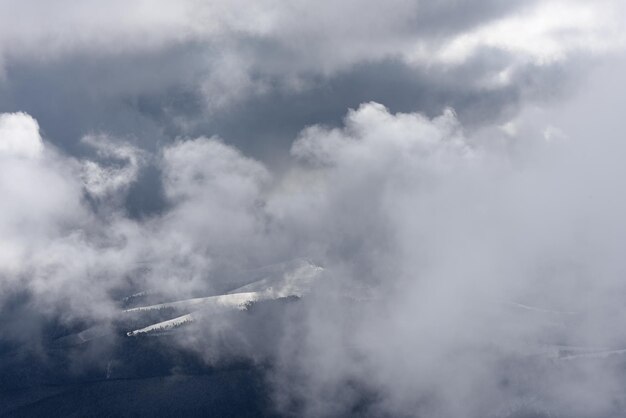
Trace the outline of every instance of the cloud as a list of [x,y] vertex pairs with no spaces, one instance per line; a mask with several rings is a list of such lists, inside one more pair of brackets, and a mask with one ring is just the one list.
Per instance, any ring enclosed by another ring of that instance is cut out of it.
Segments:
[[[612,192],[625,172],[616,153],[624,147],[610,135],[590,148],[582,137],[547,143],[539,131],[501,130],[499,140],[513,145],[522,131],[528,147],[520,153],[513,146],[495,147],[465,132],[452,109],[432,118],[416,113],[396,113],[373,101],[348,112],[340,127],[314,125],[302,130],[291,148],[292,162],[281,175],[217,138],[180,139],[153,156],[161,172],[166,207],[163,212],[141,220],[131,219],[109,202],[127,191],[140,168],[138,152],[129,145],[97,136],[96,162],[67,156],[46,145],[29,115],[10,116],[31,127],[26,138],[43,148],[36,158],[13,153],[2,156],[2,235],[3,255],[1,269],[5,312],[13,295],[27,293],[29,306],[36,311],[56,315],[66,324],[81,318],[106,326],[119,316],[115,293],[154,290],[173,301],[222,289],[232,275],[219,278],[220,272],[307,255],[325,266],[325,279],[270,332],[271,338],[259,338],[263,325],[230,315],[195,325],[178,342],[213,362],[226,357],[217,340],[233,335],[238,354],[272,360],[275,400],[282,411],[308,415],[343,415],[359,405],[368,413],[485,416],[527,401],[545,410],[566,411],[584,407],[591,415],[608,412],[616,400],[610,393],[620,387],[619,376],[601,366],[574,362],[522,373],[554,355],[553,346],[620,347],[621,334],[603,325],[622,312],[619,298],[623,228],[619,228],[624,201]],[[41,339],[39,320],[22,314],[20,332],[6,330],[9,338],[32,342]],[[8,130],[11,144],[23,130]],[[268,327],[278,314],[266,311]],[[588,397],[575,400],[571,393],[586,392]]]
[[[92,0],[77,6],[66,1],[53,6],[41,1],[22,1],[18,6],[9,1],[0,2],[2,13],[2,37],[3,41],[0,45],[0,53],[4,56],[38,56],[45,59],[79,50],[99,49],[101,53],[107,54],[128,51],[158,48],[168,43],[187,38],[193,31],[189,24],[192,2],[187,1],[174,4],[167,2],[154,3],[140,2],[130,4],[115,2],[104,5]],[[28,24],[16,24],[19,20]],[[120,18],[120,12],[124,12],[124,17]]]
[[[538,3],[535,7],[527,7],[522,12],[502,17],[454,37],[447,42],[437,51],[431,51],[425,58],[432,57],[450,63],[463,61],[484,47],[514,52],[519,59],[533,60],[544,65],[554,61],[565,60],[571,55],[583,52],[594,54],[600,54],[623,50],[625,40],[618,23],[625,12],[623,8],[618,2],[606,1],[592,5],[581,1],[551,1]],[[416,59],[422,58],[418,50]]]
[[[105,55],[152,50],[190,42],[227,45],[229,50],[245,56],[249,54],[268,71],[334,71],[364,60],[375,60],[395,55],[406,56],[417,49],[449,42],[458,43],[461,38],[467,44],[464,48],[488,45],[500,48],[522,48],[526,53],[531,44],[529,36],[538,36],[551,51],[571,44],[570,40],[595,39],[593,43],[616,44],[617,39],[601,39],[596,35],[602,24],[617,18],[622,10],[617,1],[607,0],[593,5],[577,1],[564,3],[556,0],[547,2],[522,1],[506,2],[495,0],[480,2],[474,0],[430,2],[395,0],[384,7],[375,2],[346,1],[340,4],[324,1],[312,5],[307,2],[262,1],[256,2],[191,1],[150,3],[142,1],[131,4],[114,2],[104,5],[90,1],[79,6],[49,5],[44,2],[34,0],[22,2],[18,7],[5,1],[0,6],[4,8],[2,54],[9,57],[25,56],[50,58],[78,51]],[[267,44],[274,51],[267,59],[247,45],[246,39]],[[568,13],[570,18],[566,23],[554,21],[559,14]],[[531,29],[515,35],[518,24]],[[344,19],[357,12],[359,19]],[[26,21],[29,25],[16,25],[16,21]],[[124,19],[119,19],[120,10],[124,10]],[[577,42],[583,48],[592,44]]]
[[[469,141],[450,112],[431,120],[415,114],[391,114],[381,105],[367,104],[348,114],[343,129],[307,128],[291,150],[314,171],[296,176],[301,188],[291,186],[291,198],[281,196],[267,206],[281,208],[288,231],[297,231],[322,248],[326,270],[332,281],[307,303],[306,314],[292,318],[277,358],[278,399],[289,412],[314,416],[346,414],[358,407],[366,414],[449,416],[507,416],[518,402],[519,410],[587,416],[610,414],[617,399],[610,395],[622,384],[618,373],[597,363],[540,364],[553,346],[621,346],[624,337],[607,323],[624,308],[611,295],[621,288],[622,262],[613,256],[625,238],[618,213],[625,202],[612,192],[622,174],[621,164],[603,153],[624,151],[616,136],[605,137],[590,150],[586,139],[575,136],[567,143],[544,142],[539,132],[529,154],[497,152]],[[539,316],[509,303],[514,301],[564,312]],[[572,393],[586,393],[585,398],[575,399]],[[576,373],[576,381],[567,380],[568,373]],[[534,142],[528,131],[523,141]],[[295,405],[304,405],[304,409],[289,409]],[[597,171],[599,160],[605,169]]]
[[38,157],[43,152],[43,145],[39,133],[39,127],[36,121],[28,115],[23,113],[16,113],[12,114],[2,114],[0,117],[0,135],[3,139],[0,143],[0,153],[5,156],[16,156],[30,158]]
[[[11,320],[0,323],[0,343],[38,349],[51,342],[45,327],[51,323],[66,331],[92,326],[107,331],[125,320],[120,309],[122,298],[138,291],[168,301],[211,295],[232,289],[253,267],[306,257],[325,267],[323,277],[298,304],[259,304],[248,313],[204,314],[173,343],[211,363],[243,356],[266,365],[278,411],[297,416],[343,415],[481,417],[531,413],[605,417],[624,407],[621,356],[602,360],[585,354],[622,349],[626,343],[617,318],[622,317],[626,201],[620,192],[624,173],[619,90],[623,63],[613,57],[625,47],[619,19],[625,10],[618,2],[452,1],[333,2],[209,1],[55,4],[27,0],[16,5],[0,0],[0,112],[0,156],[0,313]],[[607,67],[586,87],[582,74],[602,62]],[[578,90],[584,90],[583,98],[567,106],[558,101]]]
[[95,198],[101,198],[112,193],[118,193],[121,191],[126,191],[137,179],[143,160],[141,151],[127,144],[115,144],[110,139],[103,135],[97,136],[87,136],[83,138],[83,142],[96,150],[97,154],[100,159],[112,159],[122,162],[116,167],[114,166],[104,167],[96,162],[88,160],[83,162],[82,173],[82,180],[88,193]]
[[[222,120],[236,114],[257,124],[255,105],[300,101],[304,104],[285,109],[300,119],[308,118],[312,109],[318,115],[331,113],[335,122],[347,108],[372,100],[382,101],[386,83],[380,71],[390,62],[406,67],[405,84],[416,86],[397,97],[388,93],[384,103],[395,110],[409,111],[425,102],[442,103],[431,115],[450,105],[463,115],[460,102],[473,92],[510,101],[514,107],[520,97],[513,93],[552,69],[562,79],[594,57],[623,47],[616,22],[623,12],[616,2],[609,1],[599,4],[521,1],[470,1],[421,2],[400,0],[381,8],[376,2],[320,2],[313,6],[306,2],[210,2],[182,1],[175,5],[138,2],[127,4],[87,2],[79,7],[52,6],[31,0],[16,6],[7,3],[0,52],[4,66],[2,111],[26,110],[47,126],[51,140],[70,149],[83,135],[104,129],[117,136],[134,133],[150,148],[158,141],[169,141],[178,136],[220,136],[230,142],[232,136],[250,142],[249,134],[226,129]],[[264,124],[269,139],[281,134],[281,123],[269,119]],[[377,81],[355,87],[367,67],[373,68]],[[421,92],[436,84],[433,100],[420,100]],[[315,108],[316,100],[326,101],[328,96],[337,108]],[[509,103],[498,101],[483,112],[490,115]],[[391,100],[412,101],[413,106],[397,110]],[[552,95],[550,79],[537,92]],[[82,116],[69,121],[63,115],[74,111]],[[559,19],[564,9],[576,19]],[[298,125],[287,137],[291,138],[303,125]],[[306,124],[320,122],[314,118],[306,120]],[[124,10],[124,19],[119,20],[119,10]],[[360,16],[346,21],[345,16]],[[452,83],[455,90],[445,88]]]

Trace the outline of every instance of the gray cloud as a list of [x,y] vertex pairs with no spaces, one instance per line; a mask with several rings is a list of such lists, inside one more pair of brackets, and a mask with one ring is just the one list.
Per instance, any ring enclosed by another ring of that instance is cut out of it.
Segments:
[[[11,13],[22,14],[33,29],[26,32],[15,25],[5,24],[3,97],[0,108],[4,112],[27,111],[45,125],[49,138],[74,154],[80,137],[95,130],[118,136],[134,135],[143,146],[154,151],[154,145],[181,135],[197,136],[217,134],[247,150],[247,143],[260,142],[249,133],[263,134],[263,145],[280,136],[283,150],[304,124],[339,121],[345,109],[370,100],[382,101],[396,111],[418,110],[433,115],[446,106],[454,106],[466,124],[465,113],[482,120],[516,104],[528,83],[563,67],[562,62],[539,62],[530,55],[480,41],[467,48],[469,56],[458,62],[437,59],[436,49],[477,29],[532,8],[534,2],[398,2],[385,6],[348,2],[341,5],[321,3],[313,7],[301,2],[286,8],[263,2],[253,8],[215,2],[183,2],[147,12],[143,3],[127,6],[127,19],[113,22],[117,5],[102,6],[94,16],[92,4],[68,10],[57,5],[41,15],[32,13],[38,2],[26,2]],[[256,156],[271,147],[255,145],[250,148]],[[494,86],[488,79],[512,78]],[[358,10],[359,19],[344,19]],[[553,84],[554,76],[538,87]]]

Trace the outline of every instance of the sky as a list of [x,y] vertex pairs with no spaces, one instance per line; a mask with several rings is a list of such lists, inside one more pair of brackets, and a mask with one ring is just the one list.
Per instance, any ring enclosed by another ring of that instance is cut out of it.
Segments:
[[287,416],[344,416],[510,417],[533,413],[538,416],[609,417],[626,408],[624,364],[597,360],[533,361],[551,346],[626,349],[626,336],[620,322],[626,313],[626,263],[623,256],[626,239],[624,87],[626,83],[626,6],[619,0],[498,0],[284,1],[280,0],[82,1],[0,0],[0,314],[0,343],[41,350],[47,320],[112,326],[119,315],[119,297],[139,291],[159,292],[171,301],[217,293],[233,272],[305,257],[324,268],[323,277],[297,306],[253,330],[234,315],[193,324],[178,344],[212,363],[234,354],[220,351],[213,342],[226,329],[236,336],[237,354],[271,364],[267,379],[276,409]]

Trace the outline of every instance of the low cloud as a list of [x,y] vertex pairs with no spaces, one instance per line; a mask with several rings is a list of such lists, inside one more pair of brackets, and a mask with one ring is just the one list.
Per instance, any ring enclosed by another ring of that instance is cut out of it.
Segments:
[[[40,138],[35,120],[24,114],[4,116],[3,134],[23,131],[4,127],[30,125],[25,141],[44,146],[38,156],[3,155],[2,265],[3,304],[14,294],[28,293],[30,309],[58,314],[63,322],[79,318],[106,325],[120,315],[114,295],[121,291],[156,290],[173,300],[212,292],[221,285],[215,273],[236,266],[252,266],[307,255],[324,266],[325,278],[283,321],[278,331],[268,323],[272,338],[262,339],[236,316],[194,324],[190,335],[179,342],[213,362],[225,356],[213,339],[228,330],[237,337],[238,354],[272,360],[275,400],[283,412],[314,416],[346,414],[358,407],[371,414],[450,416],[504,416],[519,407],[586,416],[608,414],[619,400],[613,394],[621,385],[618,372],[601,361],[549,360],[570,347],[617,349],[625,342],[611,320],[623,314],[620,251],[626,235],[620,221],[626,202],[613,192],[624,172],[619,159],[610,157],[624,148],[610,136],[590,150],[582,138],[546,142],[538,132],[531,149],[519,154],[510,147],[493,148],[468,137],[451,109],[432,119],[416,113],[393,113],[378,103],[366,103],[348,113],[341,128],[311,126],[302,131],[290,150],[295,160],[283,175],[271,174],[267,168],[216,138],[181,139],[155,156],[161,169],[168,210],[145,220],[133,220],[104,200],[113,198],[81,173],[85,163],[52,151]],[[121,168],[99,168],[99,183],[123,193],[135,174],[137,160],[128,145],[106,141],[103,164],[123,164]],[[39,339],[32,318],[24,317],[22,342]],[[510,131],[502,131],[501,141],[515,141]]]
[[[0,315],[0,349],[45,356],[47,346],[98,338],[97,350],[69,359],[71,371],[100,366],[129,330],[127,304],[142,298],[158,303],[213,296],[242,287],[251,276],[261,279],[283,267],[311,269],[310,292],[301,298],[245,305],[247,312],[206,309],[176,323],[175,337],[163,340],[169,353],[182,349],[212,365],[244,358],[263,366],[276,410],[288,416],[426,416],[430,417],[617,416],[625,409],[623,369],[626,339],[622,329],[626,199],[621,191],[625,175],[621,89],[625,40],[621,26],[625,10],[618,1],[427,1],[360,2],[205,1],[109,3],[87,1],[80,6],[36,1],[0,2]],[[587,85],[588,70],[604,66]],[[579,90],[582,98],[563,104]],[[265,294],[297,295],[273,289]]]

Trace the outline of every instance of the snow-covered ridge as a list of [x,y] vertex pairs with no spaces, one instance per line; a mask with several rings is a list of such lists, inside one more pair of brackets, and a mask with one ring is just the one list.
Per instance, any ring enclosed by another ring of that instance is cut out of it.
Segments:
[[162,332],[167,331],[186,324],[192,322],[194,319],[192,314],[187,314],[182,316],[165,321],[150,325],[150,326],[127,332],[127,336],[131,337],[136,336],[143,334],[149,334],[157,332]]
[[142,334],[151,334],[169,330],[197,320],[199,315],[194,314],[200,311],[205,311],[213,309],[245,309],[248,304],[259,301],[272,300],[290,297],[301,297],[310,291],[312,285],[324,269],[306,260],[296,260],[296,261],[273,266],[267,267],[268,276],[232,290],[224,294],[201,297],[132,308],[122,311],[126,313],[136,313],[154,311],[165,309],[173,309],[189,312],[179,317],[155,323],[146,327],[127,332],[127,336],[136,336]]
[[[157,322],[125,332],[128,337],[135,337],[145,335],[159,335],[194,322],[201,322],[209,319],[213,315],[226,310],[246,309],[250,303],[292,297],[302,297],[308,293],[324,269],[304,259],[300,259],[248,271],[253,281],[221,294],[187,299],[136,307],[123,310],[124,314],[138,314],[157,311],[164,309],[173,309],[179,313],[177,317]],[[520,354],[534,356],[559,361],[581,361],[587,359],[604,359],[614,356],[626,356],[626,348],[621,347],[583,346],[548,344],[539,344],[535,342],[520,350]],[[501,301],[495,305],[507,306],[524,315],[537,315],[550,324],[556,319],[563,319],[554,323],[563,327],[579,316],[579,312],[548,309],[514,301]],[[62,339],[64,344],[79,344],[96,338],[107,330],[94,327]],[[383,296],[374,292],[370,289],[366,289],[367,297],[353,298],[351,294],[344,295],[349,299],[363,301]],[[155,292],[140,292],[128,298],[135,298]]]
[[210,305],[220,307],[233,307],[242,308],[248,303],[259,300],[261,296],[261,292],[243,292],[241,293],[227,294],[196,298],[189,299],[146,306],[137,307],[124,310],[126,313],[147,311],[158,310],[168,308],[182,309],[189,308],[194,308],[198,305]]

